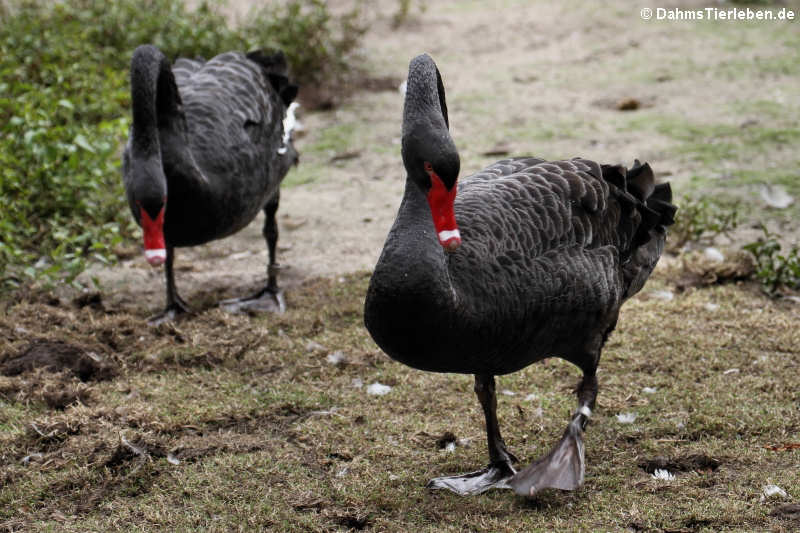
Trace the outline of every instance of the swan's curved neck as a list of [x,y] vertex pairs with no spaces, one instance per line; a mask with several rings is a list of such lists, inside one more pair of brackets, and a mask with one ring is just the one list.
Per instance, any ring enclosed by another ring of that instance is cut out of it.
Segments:
[[446,130],[450,128],[443,84],[438,69],[430,57],[423,55],[413,59],[409,69],[403,115],[403,135],[409,135],[418,124],[423,123],[428,129],[432,126]]
[[417,368],[433,369],[430,354],[439,354],[454,341],[452,327],[457,317],[458,297],[450,278],[448,259],[436,236],[425,195],[416,184],[408,180],[400,208],[372,277],[365,301],[365,324],[378,345],[394,358]]
[[425,194],[411,180],[407,180],[404,195],[395,222],[388,238],[384,253],[385,264],[390,264],[400,268],[394,277],[399,282],[428,302],[431,307],[448,308],[453,305],[456,293],[451,279],[447,254],[439,242]]
[[167,126],[180,116],[180,97],[170,64],[166,57],[155,47],[147,45],[136,48],[131,64],[131,93],[133,121],[132,126],[132,149],[138,157],[151,157],[160,155],[159,128]]

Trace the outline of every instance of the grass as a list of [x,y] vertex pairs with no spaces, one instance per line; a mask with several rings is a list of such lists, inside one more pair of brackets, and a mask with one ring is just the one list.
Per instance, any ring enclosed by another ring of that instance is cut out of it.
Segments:
[[[8,302],[0,331],[2,360],[14,355],[35,339],[57,338],[97,354],[116,370],[113,379],[83,383],[69,373],[37,372],[0,378],[0,419],[7,421],[0,442],[0,524],[8,530],[48,531],[256,530],[495,531],[665,529],[790,530],[793,522],[768,514],[782,499],[761,501],[762,486],[774,482],[794,498],[800,496],[799,450],[774,451],[764,447],[798,442],[796,370],[800,357],[799,308],[770,301],[751,286],[721,286],[685,292],[667,303],[649,296],[651,290],[670,287],[663,273],[623,309],[620,325],[608,343],[601,365],[599,406],[586,435],[588,469],[585,487],[574,493],[548,491],[529,501],[504,491],[468,498],[425,490],[424,482],[433,475],[466,471],[486,463],[483,423],[469,376],[429,374],[409,369],[383,356],[362,327],[361,309],[368,274],[353,274],[340,281],[315,279],[288,295],[290,310],[283,316],[241,317],[209,309],[187,321],[154,329],[143,326],[146,310],[100,310],[68,303]],[[499,415],[506,440],[525,465],[548,450],[563,429],[575,402],[571,390],[580,372],[555,358],[499,380],[498,389],[514,393],[499,395]],[[675,461],[675,481],[655,481],[642,467],[659,456]],[[86,387],[83,401],[52,408],[45,401],[49,396]],[[437,438],[448,431],[469,442],[451,453],[438,449]],[[386,383],[394,388],[386,396],[370,396],[353,381]],[[691,467],[692,455],[719,462],[719,467]],[[348,363],[333,367],[325,356],[341,349]],[[634,424],[619,424],[616,413],[636,413]],[[149,455],[140,457],[122,442],[121,437]],[[704,308],[707,302],[720,305],[713,313]],[[61,324],[60,332],[44,324]]]
[[800,130],[792,120],[796,114],[787,109],[781,123],[764,125],[755,120],[753,124],[740,120],[736,113],[730,113],[731,119],[728,123],[698,123],[686,118],[654,112],[643,112],[630,119],[625,128],[629,131],[641,132],[648,129],[675,141],[674,154],[687,156],[691,161],[699,164],[700,168],[712,168],[720,166],[724,162],[738,166],[746,163],[761,154],[774,150],[788,149],[800,140]]

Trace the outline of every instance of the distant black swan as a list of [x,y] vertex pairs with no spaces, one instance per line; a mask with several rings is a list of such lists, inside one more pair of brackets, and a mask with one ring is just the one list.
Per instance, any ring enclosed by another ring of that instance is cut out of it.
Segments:
[[123,179],[129,204],[136,221],[143,227],[145,255],[152,266],[159,266],[165,262],[167,306],[163,313],[151,319],[151,324],[171,319],[189,309],[176,290],[173,271],[174,247],[196,245],[231,235],[244,227],[263,209],[266,216],[263,232],[269,250],[268,281],[265,288],[252,297],[226,302],[227,307],[283,310],[283,299],[276,282],[276,247],[278,232],[275,216],[279,201],[279,184],[297,158],[289,133],[284,131],[283,120],[298,88],[287,79],[287,64],[281,52],[269,56],[257,51],[246,56],[233,52],[221,54],[207,62],[179,59],[173,69],[164,55],[154,46],[144,45],[135,49],[131,63],[131,88],[133,119],[129,140],[123,153]]
[[[365,302],[365,325],[377,343],[390,357],[420,370],[475,374],[475,390],[485,415],[490,461],[488,468],[467,475],[435,478],[427,485],[432,488],[447,488],[461,494],[476,494],[492,488],[511,488],[527,497],[544,488],[576,489],[584,479],[583,431],[596,401],[597,387],[596,372],[603,344],[615,326],[622,303],[641,289],[659,259],[674,212],[669,184],[655,185],[651,167],[637,163],[629,170],[582,159],[550,162],[530,157],[504,160],[458,182],[459,156],[450,135],[444,88],[438,69],[430,57],[422,54],[410,62],[403,122],[402,154],[407,176],[403,199],[370,283]],[[510,373],[550,356],[558,356],[582,368],[584,377],[577,391],[578,408],[559,443],[547,456],[518,472],[511,466],[516,460],[502,440],[496,415],[495,375]]]

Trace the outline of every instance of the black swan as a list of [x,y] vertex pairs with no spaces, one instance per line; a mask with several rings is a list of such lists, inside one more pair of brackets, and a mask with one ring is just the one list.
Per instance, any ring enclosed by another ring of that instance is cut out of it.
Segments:
[[251,297],[222,302],[230,310],[250,309],[282,311],[285,305],[277,283],[276,247],[278,232],[275,216],[278,207],[280,182],[298,158],[289,131],[284,131],[284,118],[298,88],[288,81],[286,60],[281,52],[270,55],[255,51],[245,55],[233,51],[221,54],[208,61],[179,59],[173,68],[160,50],[152,45],[141,45],[134,51],[131,63],[132,126],[123,157],[123,178],[128,202],[134,217],[143,229],[145,255],[151,266],[165,264],[167,305],[165,311],[149,320],[154,325],[189,310],[175,288],[173,265],[175,247],[196,245],[231,235],[246,226],[263,209],[266,216],[263,231],[269,253],[267,286]]
[[[461,494],[477,494],[492,488],[512,488],[519,494],[529,496],[544,488],[576,489],[584,479],[583,433],[595,402],[597,390],[596,373],[602,346],[616,324],[621,304],[641,289],[659,259],[674,212],[669,184],[656,185],[649,165],[636,163],[631,170],[579,158],[552,162],[530,157],[501,160],[480,172],[457,181],[460,166],[458,153],[451,139],[443,83],[437,67],[429,55],[420,55],[410,62],[403,117],[402,156],[407,175],[404,197],[371,279],[365,301],[365,325],[377,344],[392,358],[420,370],[475,374],[475,391],[485,414],[490,463],[485,469],[465,475],[435,478],[428,483],[429,488],[446,488]],[[577,365],[585,374],[577,390],[578,408],[559,443],[547,456],[517,472],[513,466],[516,461],[501,437],[496,412],[495,375],[508,374],[552,355]]]

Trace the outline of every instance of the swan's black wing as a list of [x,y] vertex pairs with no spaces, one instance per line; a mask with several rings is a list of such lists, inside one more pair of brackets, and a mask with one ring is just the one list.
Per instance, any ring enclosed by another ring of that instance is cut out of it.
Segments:
[[[263,70],[255,63],[239,53],[229,52],[217,56],[201,65],[191,61],[179,60],[174,70],[183,102],[183,110],[186,118],[191,148],[198,165],[211,180],[217,177],[249,176],[267,171],[270,158],[279,147],[281,142],[284,108]],[[263,190],[263,182],[259,180],[248,181]]]
[[[584,331],[612,326],[622,301],[640,289],[660,256],[665,236],[664,226],[668,225],[674,212],[668,188],[654,185],[652,172],[647,165],[627,171],[622,167],[604,167],[592,161],[581,159],[550,162],[529,158],[501,161],[462,181],[456,201],[456,216],[463,238],[462,248],[449,258],[452,281],[466,296],[463,300],[462,319],[475,322],[472,326],[488,338],[511,339],[508,345],[497,344],[487,358],[509,365],[508,372],[530,363],[523,354],[532,344],[537,350],[576,350],[568,345],[570,330]],[[516,352],[520,359],[508,355]],[[533,321],[541,327],[531,327]]]

